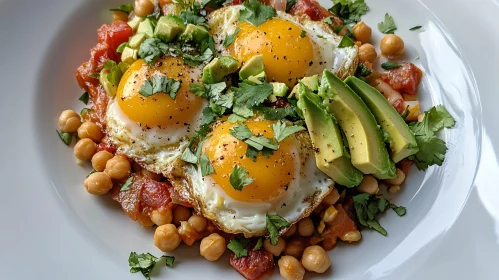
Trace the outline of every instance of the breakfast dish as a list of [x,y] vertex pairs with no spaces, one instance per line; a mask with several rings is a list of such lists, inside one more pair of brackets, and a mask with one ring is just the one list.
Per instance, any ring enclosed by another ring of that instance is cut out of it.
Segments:
[[[387,232],[378,221],[379,214],[391,210],[404,217],[406,209],[391,202],[391,198],[400,190],[413,165],[421,170],[445,162],[446,143],[437,136],[437,131],[455,126],[455,120],[441,104],[422,112],[418,100],[418,87],[425,72],[411,62],[399,60],[405,49],[404,40],[395,34],[397,29],[394,19],[388,14],[376,28],[385,35],[380,43],[380,55],[371,43],[372,29],[360,19],[369,9],[364,0],[336,1],[328,10],[314,0],[270,1],[162,1],[136,0],[135,5],[125,4],[113,10],[113,22],[98,29],[98,44],[91,49],[91,58],[77,69],[77,82],[84,91],[79,100],[90,106],[79,113],[67,109],[60,114],[58,135],[67,146],[76,138],[74,154],[80,163],[90,161],[93,169],[83,184],[89,194],[108,196],[121,205],[124,212],[141,226],[154,228],[154,243],[159,250],[171,254],[181,244],[199,248],[200,254],[209,261],[218,261],[228,248],[230,252],[229,262],[245,279],[260,279],[272,273],[276,266],[284,279],[303,279],[305,272],[324,273],[332,266],[327,251],[332,250],[338,241],[353,243],[362,240],[361,230],[369,228],[387,236]],[[142,273],[147,279],[158,258],[149,253],[139,254],[132,252],[129,259],[130,271]],[[167,266],[173,265],[174,256],[164,256]],[[417,31],[422,25],[410,29]]]

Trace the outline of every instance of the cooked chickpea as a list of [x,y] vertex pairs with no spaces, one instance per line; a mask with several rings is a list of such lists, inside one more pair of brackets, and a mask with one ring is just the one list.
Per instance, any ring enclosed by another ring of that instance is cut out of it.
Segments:
[[364,175],[363,179],[360,184],[361,185],[357,186],[357,190],[361,192],[370,194],[372,195],[377,194],[377,193],[379,190],[378,186],[378,182],[376,178],[370,175]]
[[191,210],[189,208],[182,206],[178,205],[173,211],[173,223],[178,226],[179,226],[181,221],[186,221],[190,218],[191,214]]
[[134,11],[136,15],[140,17],[144,17],[154,12],[154,5],[152,1],[150,0],[135,0],[135,4]]
[[128,14],[124,12],[120,11],[114,11],[113,14],[113,22],[118,21],[128,21]]
[[295,234],[297,230],[297,228],[296,224],[294,224],[282,235],[285,237],[289,237]]
[[301,280],[304,278],[305,270],[303,266],[300,262],[299,260],[292,256],[284,256],[279,259],[278,263],[280,275],[286,280]]
[[198,232],[203,232],[205,229],[207,224],[207,220],[203,216],[197,215],[193,215],[188,219],[188,223]]
[[117,180],[121,180],[126,178],[130,176],[131,170],[131,166],[129,162],[125,157],[121,156],[114,156],[112,159],[108,160],[106,164],[105,171],[112,179]]
[[276,245],[272,245],[270,241],[270,239],[266,239],[263,244],[263,246],[265,249],[267,251],[271,253],[275,256],[279,256],[284,250],[286,246],[285,240],[281,237],[278,237],[278,242]]
[[82,123],[81,124],[81,119],[79,114],[78,114],[72,110],[66,110],[61,113],[61,114],[58,121],[59,125],[59,127],[62,133],[72,133],[76,132]]
[[392,34],[388,34],[381,40],[380,47],[382,53],[387,56],[391,58],[395,58],[403,54],[404,52],[404,42],[399,36]]
[[216,233],[213,233],[208,236],[202,239],[200,245],[200,253],[203,257],[209,261],[215,261],[219,259],[224,253],[226,248],[226,242],[223,237]]
[[285,255],[289,255],[294,257],[299,258],[301,257],[305,248],[305,245],[303,241],[299,239],[293,239],[289,241],[288,241],[286,245],[285,251]]
[[74,156],[80,160],[85,161],[91,160],[95,153],[96,153],[97,146],[91,139],[85,138],[87,139],[82,139],[78,141],[74,148]]
[[329,205],[333,205],[334,204],[339,200],[340,196],[337,189],[333,187],[333,189],[323,200],[323,202]]
[[103,195],[107,193],[112,189],[113,185],[113,184],[110,177],[106,174],[102,172],[97,172],[90,175],[85,179],[84,184],[85,189],[91,194],[96,195]]
[[400,191],[400,186],[391,186],[388,191],[391,193],[396,193]]
[[91,160],[93,169],[101,172],[105,170],[106,165],[107,161],[113,158],[113,154],[107,151],[100,151],[95,154],[94,155]]
[[147,177],[153,180],[157,181],[161,181],[163,179],[163,175],[155,173],[152,172],[144,168],[142,168],[141,170],[140,168],[140,173],[146,177]]
[[377,53],[373,45],[367,43],[362,45],[359,48],[359,58],[361,62],[370,62],[372,63],[377,57]]
[[396,178],[392,179],[385,180],[386,183],[390,185],[400,186],[404,181],[406,177],[402,170],[398,169],[396,171]]
[[364,43],[368,42],[370,40],[372,33],[372,29],[362,21],[353,26],[353,33],[356,39],[361,42]]
[[308,247],[304,250],[301,262],[305,269],[315,272],[319,273],[323,273],[330,267],[331,263],[328,255],[325,250],[321,247],[317,245],[313,245]]
[[170,224],[172,221],[172,210],[169,208],[165,208],[161,209],[157,209],[152,211],[149,215],[152,222],[158,226],[161,226],[166,224]]
[[298,232],[300,235],[305,237],[310,236],[314,233],[314,225],[312,220],[308,217],[307,217],[305,218],[304,218],[298,222]]
[[102,132],[100,127],[96,124],[92,122],[85,122],[77,129],[78,137],[81,139],[88,138],[94,141],[95,142],[100,142],[104,136]]
[[164,252],[172,252],[178,247],[181,242],[181,240],[176,227],[172,224],[165,224],[167,225],[162,225],[156,228],[154,236],[154,245],[159,249]]

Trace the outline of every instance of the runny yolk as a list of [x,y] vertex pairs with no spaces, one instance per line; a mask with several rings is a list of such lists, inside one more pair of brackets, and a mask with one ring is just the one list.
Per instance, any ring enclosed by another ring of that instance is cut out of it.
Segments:
[[[279,143],[279,148],[271,157],[265,158],[260,152],[255,162],[254,160],[245,156],[248,145],[244,142],[232,136],[229,131],[232,128],[237,125],[226,121],[214,127],[211,137],[206,140],[203,145],[203,151],[209,158],[216,172],[210,176],[223,191],[235,200],[247,202],[267,202],[277,198],[286,191],[289,184],[295,175],[294,172],[295,161],[298,157],[292,147],[292,142],[288,138]],[[254,179],[253,183],[246,186],[240,191],[234,189],[229,179],[235,165],[246,168],[250,178]],[[264,120],[249,120],[244,123],[255,135],[259,134],[269,138],[273,137],[272,121]]]
[[[119,85],[116,97],[119,105],[121,109],[129,118],[143,127],[153,127],[166,128],[172,130],[185,126],[190,126],[195,120],[195,116],[199,117],[198,113],[202,110],[203,102],[202,98],[196,96],[189,92],[189,84],[199,82],[201,73],[199,69],[192,68],[184,64],[181,58],[167,57],[160,60],[150,67],[142,60],[136,61],[123,76]],[[182,81],[181,86],[174,101],[168,94],[162,93],[158,93],[148,97],[142,95],[138,92],[144,84],[146,79],[152,79],[153,75],[165,74],[169,78]]]
[[274,18],[269,20],[257,27],[247,22],[242,22],[237,25],[241,30],[236,36],[234,43],[229,46],[230,54],[241,62],[246,62],[255,55],[262,54],[263,56],[265,68],[269,81],[282,82],[291,87],[300,79],[307,75],[307,71],[314,59],[313,50],[313,46],[309,37],[302,34],[303,29],[294,23],[280,18]]

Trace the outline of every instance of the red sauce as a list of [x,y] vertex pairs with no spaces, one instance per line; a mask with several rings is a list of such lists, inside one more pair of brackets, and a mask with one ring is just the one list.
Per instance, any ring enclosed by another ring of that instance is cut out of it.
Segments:
[[247,247],[248,256],[239,258],[236,259],[234,253],[231,253],[230,258],[230,264],[244,277],[249,280],[254,280],[261,279],[269,273],[273,271],[275,265],[272,254],[262,249],[255,251],[252,250],[253,246],[251,245]]
[[403,94],[413,95],[417,93],[418,86],[421,80],[422,75],[422,71],[418,67],[411,63],[402,63],[400,67],[392,69],[387,72],[380,75],[380,78],[387,83],[391,85],[394,90],[398,91]]

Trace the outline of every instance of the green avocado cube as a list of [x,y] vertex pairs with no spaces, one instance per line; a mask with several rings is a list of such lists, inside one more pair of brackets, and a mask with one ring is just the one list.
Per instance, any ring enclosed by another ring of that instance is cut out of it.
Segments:
[[132,29],[135,33],[137,31],[140,23],[144,21],[144,19],[140,17],[136,16],[134,18],[127,22],[128,24]]
[[148,37],[146,38],[151,38],[153,36],[154,30],[154,26],[150,19],[146,19],[140,23],[137,30],[137,33],[142,33],[146,35]]
[[109,73],[107,73],[104,68],[100,73],[99,80],[101,84],[108,94],[108,96],[112,97],[116,95],[117,90],[117,86],[113,84],[108,80],[107,75]]
[[201,42],[205,40],[209,37],[209,32],[205,29],[199,26],[197,26],[193,24],[187,24],[187,25],[184,32],[180,36],[182,40],[186,41],[190,41]]
[[245,80],[249,78],[251,76],[255,76],[265,71],[265,68],[262,54],[261,54],[254,56],[247,61],[241,68],[240,73],[239,71],[239,76],[241,80]]
[[273,87],[273,95],[280,97],[285,97],[289,89],[285,83],[282,83],[274,82],[272,83],[271,83]]
[[221,82],[224,78],[224,77],[237,71],[239,67],[239,62],[231,56],[221,56],[214,59],[208,64],[204,67],[203,72],[202,79],[203,83],[207,83],[209,84]]
[[127,64],[131,64],[137,60],[138,56],[138,51],[129,47],[125,47],[125,49],[123,50],[121,58],[122,62],[126,63]]
[[129,46],[134,49],[139,49],[140,46],[143,41],[148,38],[147,37],[146,34],[142,33],[138,33],[136,34],[130,38],[129,42]]
[[169,42],[173,40],[186,29],[182,19],[175,15],[166,15],[168,16],[163,16],[159,19],[154,32],[154,37],[158,38],[166,42]]
[[262,72],[258,74],[253,76],[248,77],[247,81],[249,81],[254,84],[261,84],[267,81],[267,77],[266,72]]

